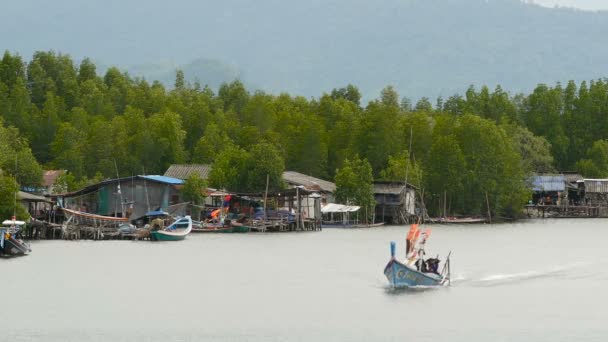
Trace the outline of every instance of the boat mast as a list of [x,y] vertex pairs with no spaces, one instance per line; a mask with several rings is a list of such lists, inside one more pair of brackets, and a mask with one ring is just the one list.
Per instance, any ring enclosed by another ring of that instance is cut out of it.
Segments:
[[[120,179],[119,172],[118,172],[116,160],[114,159],[115,168],[117,176],[118,184],[118,191],[117,189],[120,198],[121,212],[121,217],[124,217],[125,211],[124,206],[124,202],[121,189],[120,183]],[[115,212],[115,218],[117,214]]]
[[17,199],[17,195],[19,191],[19,184],[17,179],[18,169],[18,162],[17,153],[15,156],[15,175],[14,173],[15,182],[17,185],[18,186],[17,191],[15,191],[14,198],[13,217],[14,222],[16,219],[16,215]]
[[[147,207],[147,211],[150,212],[150,205],[148,193],[147,188],[146,178],[144,177],[144,186],[146,199]],[[142,166],[144,175],[145,177],[145,167],[143,167]]]
[[406,215],[405,222],[403,223],[407,223],[407,217],[409,206],[409,201],[408,182],[409,170],[410,158],[412,141],[413,133],[413,128],[411,125],[410,130],[410,138],[407,157],[405,161],[406,163],[405,187],[405,203],[406,209],[405,207]]

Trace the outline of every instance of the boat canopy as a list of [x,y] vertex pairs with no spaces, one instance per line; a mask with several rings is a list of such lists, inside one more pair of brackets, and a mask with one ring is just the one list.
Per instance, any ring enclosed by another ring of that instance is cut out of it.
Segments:
[[328,203],[328,204],[322,207],[321,210],[322,213],[338,213],[355,212],[359,210],[361,206],[346,205],[334,203]]
[[170,214],[164,211],[160,210],[156,210],[152,211],[146,212],[144,216],[170,216]]
[[17,225],[23,225],[26,223],[23,221],[10,220],[6,220],[2,222],[2,225],[8,226]]

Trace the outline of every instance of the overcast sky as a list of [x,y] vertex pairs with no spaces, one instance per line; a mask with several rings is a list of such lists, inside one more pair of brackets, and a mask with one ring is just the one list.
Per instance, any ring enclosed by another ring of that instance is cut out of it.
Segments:
[[552,7],[558,5],[564,7],[573,7],[582,9],[593,10],[608,10],[608,0],[533,0],[534,3],[541,5]]

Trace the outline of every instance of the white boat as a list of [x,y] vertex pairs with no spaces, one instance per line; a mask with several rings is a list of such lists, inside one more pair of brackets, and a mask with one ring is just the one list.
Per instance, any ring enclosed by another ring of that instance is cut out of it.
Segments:
[[5,256],[18,256],[30,254],[31,250],[29,244],[18,238],[17,239],[17,234],[26,223],[23,221],[17,221],[14,216],[11,220],[6,220],[2,222],[2,227],[0,227],[0,255]]

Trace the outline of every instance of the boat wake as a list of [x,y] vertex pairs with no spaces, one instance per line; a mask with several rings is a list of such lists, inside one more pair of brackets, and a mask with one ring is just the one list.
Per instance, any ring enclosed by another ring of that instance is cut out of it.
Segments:
[[460,277],[452,281],[453,285],[460,285],[483,286],[483,287],[504,285],[540,279],[582,279],[592,277],[597,274],[593,271],[598,266],[591,263],[574,263],[572,264],[562,265],[543,270],[534,270],[512,273],[503,273],[486,275],[481,277],[468,279],[465,277]]

